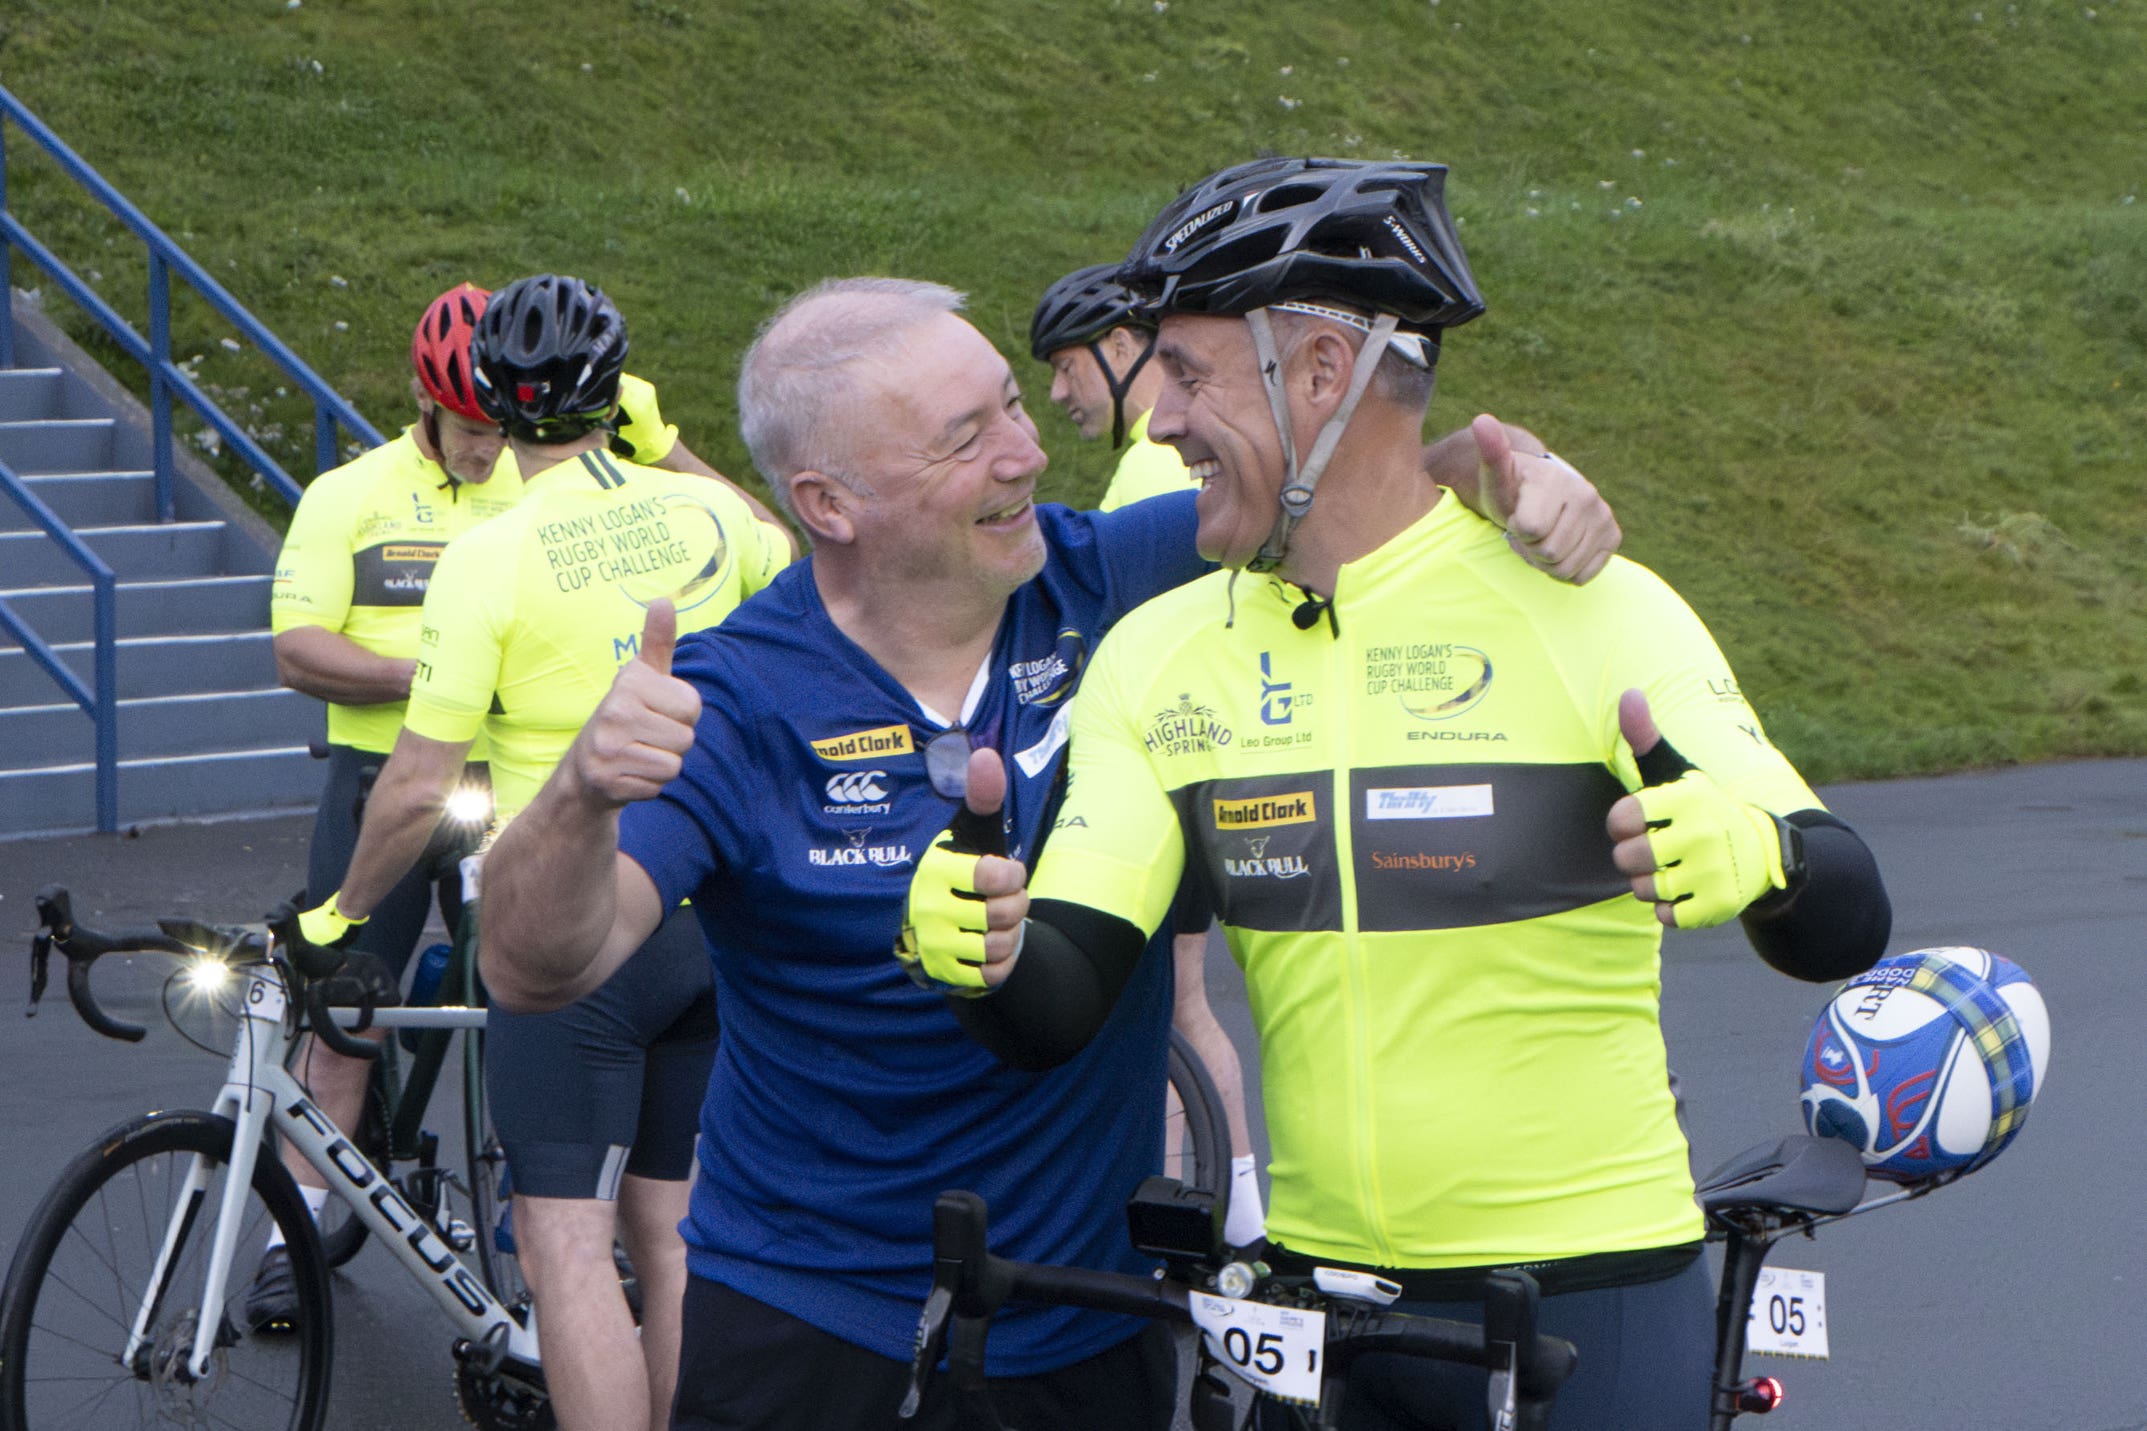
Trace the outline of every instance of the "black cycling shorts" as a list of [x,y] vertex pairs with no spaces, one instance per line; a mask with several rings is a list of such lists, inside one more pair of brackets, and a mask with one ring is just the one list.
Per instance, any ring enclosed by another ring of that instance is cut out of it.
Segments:
[[[461,914],[459,860],[477,849],[484,832],[481,825],[458,827],[444,820],[421,857],[376,906],[351,946],[376,955],[399,980],[424,930],[436,892],[446,928],[455,930]],[[362,805],[387,756],[345,745],[329,746],[328,773],[309,849],[306,900],[309,907],[321,903],[342,884],[358,840]],[[486,779],[489,767],[480,762],[466,766],[466,778]]]
[[[1538,1331],[1570,1340],[1579,1351],[1579,1365],[1554,1402],[1550,1431],[1707,1431],[1715,1351],[1714,1300],[1705,1257],[1695,1257],[1681,1271],[1660,1280],[1544,1296],[1540,1303]],[[1389,1354],[1363,1356],[1351,1370],[1340,1424],[1349,1431],[1483,1431],[1487,1426],[1487,1375],[1482,1369]],[[1393,1310],[1481,1323],[1482,1303],[1403,1300]],[[1262,1402],[1259,1431],[1289,1431],[1310,1423],[1288,1408]]]
[[[907,1386],[909,1368],[718,1282],[691,1275],[684,1298],[678,1380],[670,1431],[966,1431],[977,1423],[963,1414],[944,1371],[933,1380],[914,1420],[896,1417]],[[1025,1377],[992,1378],[987,1382],[995,1408],[1006,1423],[1026,1431],[1170,1431],[1175,1405],[1177,1354],[1169,1327],[1152,1321],[1126,1340],[1072,1366]]]
[[486,1086],[491,1113],[516,1193],[555,1198],[614,1200],[622,1173],[667,1181],[684,1180],[692,1170],[694,1141],[719,1034],[710,957],[692,910],[682,906],[596,991],[566,1008],[543,1014],[517,1014],[493,1006],[487,1013],[485,1044]]

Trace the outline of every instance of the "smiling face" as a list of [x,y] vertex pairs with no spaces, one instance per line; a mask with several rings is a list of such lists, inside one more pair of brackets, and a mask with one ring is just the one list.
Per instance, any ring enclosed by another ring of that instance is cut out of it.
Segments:
[[954,314],[938,314],[911,329],[894,354],[878,362],[866,385],[878,391],[857,425],[869,435],[857,447],[854,475],[867,491],[857,496],[856,540],[879,564],[921,581],[975,583],[1010,593],[1042,570],[1046,548],[1032,508],[1035,484],[1047,464],[1009,364],[975,328]]
[[[1243,318],[1175,315],[1164,320],[1154,356],[1164,379],[1147,429],[1151,438],[1175,447],[1200,485],[1197,545],[1202,557],[1238,568],[1255,556],[1275,524],[1285,469],[1282,445],[1260,372],[1251,332]],[[1304,420],[1293,410],[1293,423]]]

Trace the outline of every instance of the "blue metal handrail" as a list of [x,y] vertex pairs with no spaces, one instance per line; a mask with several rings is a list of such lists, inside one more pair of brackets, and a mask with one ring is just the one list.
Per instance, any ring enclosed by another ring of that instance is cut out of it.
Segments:
[[96,769],[96,819],[99,832],[110,833],[117,830],[116,625],[116,585],[113,570],[81,541],[24,482],[5,461],[0,459],[0,489],[17,502],[60,546],[69,558],[89,574],[93,588],[94,689],[88,687],[14,611],[4,597],[0,597],[0,622],[31,656],[93,720],[95,729]]
[[[314,404],[317,473],[337,465],[339,430],[346,430],[370,447],[382,444],[382,435],[173,241],[4,88],[0,86],[0,368],[13,364],[10,270],[12,249],[19,247],[66,294],[90,313],[121,348],[148,369],[158,519],[174,520],[171,397],[176,392],[276,493],[295,505],[303,489],[170,358],[170,279],[175,273],[278,367]],[[5,126],[10,119],[64,171],[148,246],[150,335],[146,340],[86,283],[30,234],[7,208]]]

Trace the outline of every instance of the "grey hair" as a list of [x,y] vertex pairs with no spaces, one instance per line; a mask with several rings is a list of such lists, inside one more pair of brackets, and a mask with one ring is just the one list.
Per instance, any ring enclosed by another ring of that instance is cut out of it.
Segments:
[[[1420,410],[1427,408],[1434,389],[1435,371],[1408,362],[1390,348],[1381,353],[1367,391],[1369,395],[1399,406]],[[1326,322],[1346,335],[1361,361],[1366,335],[1351,325],[1280,307],[1270,306],[1270,320],[1279,338],[1293,346],[1306,328],[1317,322]]]
[[967,295],[939,283],[882,277],[857,277],[825,280],[788,301],[761,326],[743,361],[738,387],[740,430],[751,457],[785,513],[794,520],[787,480],[800,471],[820,471],[858,492],[870,491],[844,470],[854,453],[842,420],[856,417],[859,364],[894,353],[904,332],[935,316],[961,312]]

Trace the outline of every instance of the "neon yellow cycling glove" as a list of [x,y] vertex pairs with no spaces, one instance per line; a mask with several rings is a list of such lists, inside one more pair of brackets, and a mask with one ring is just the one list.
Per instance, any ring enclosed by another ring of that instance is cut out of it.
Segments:
[[981,854],[959,851],[951,829],[938,836],[919,861],[909,889],[903,927],[896,945],[896,955],[916,983],[973,998],[989,992],[984,979],[986,919],[984,897],[975,891],[975,873]]
[[299,932],[307,942],[325,948],[333,947],[367,922],[366,918],[352,919],[342,914],[337,907],[337,893],[332,895],[317,908],[302,912],[298,919]]
[[1678,780],[1634,791],[1649,827],[1649,840],[1658,867],[1654,877],[1657,900],[1675,904],[1679,928],[1707,927],[1726,923],[1769,892],[1789,887],[1784,858],[1786,841],[1781,822],[1766,810],[1733,798],[1702,770],[1688,769]]

